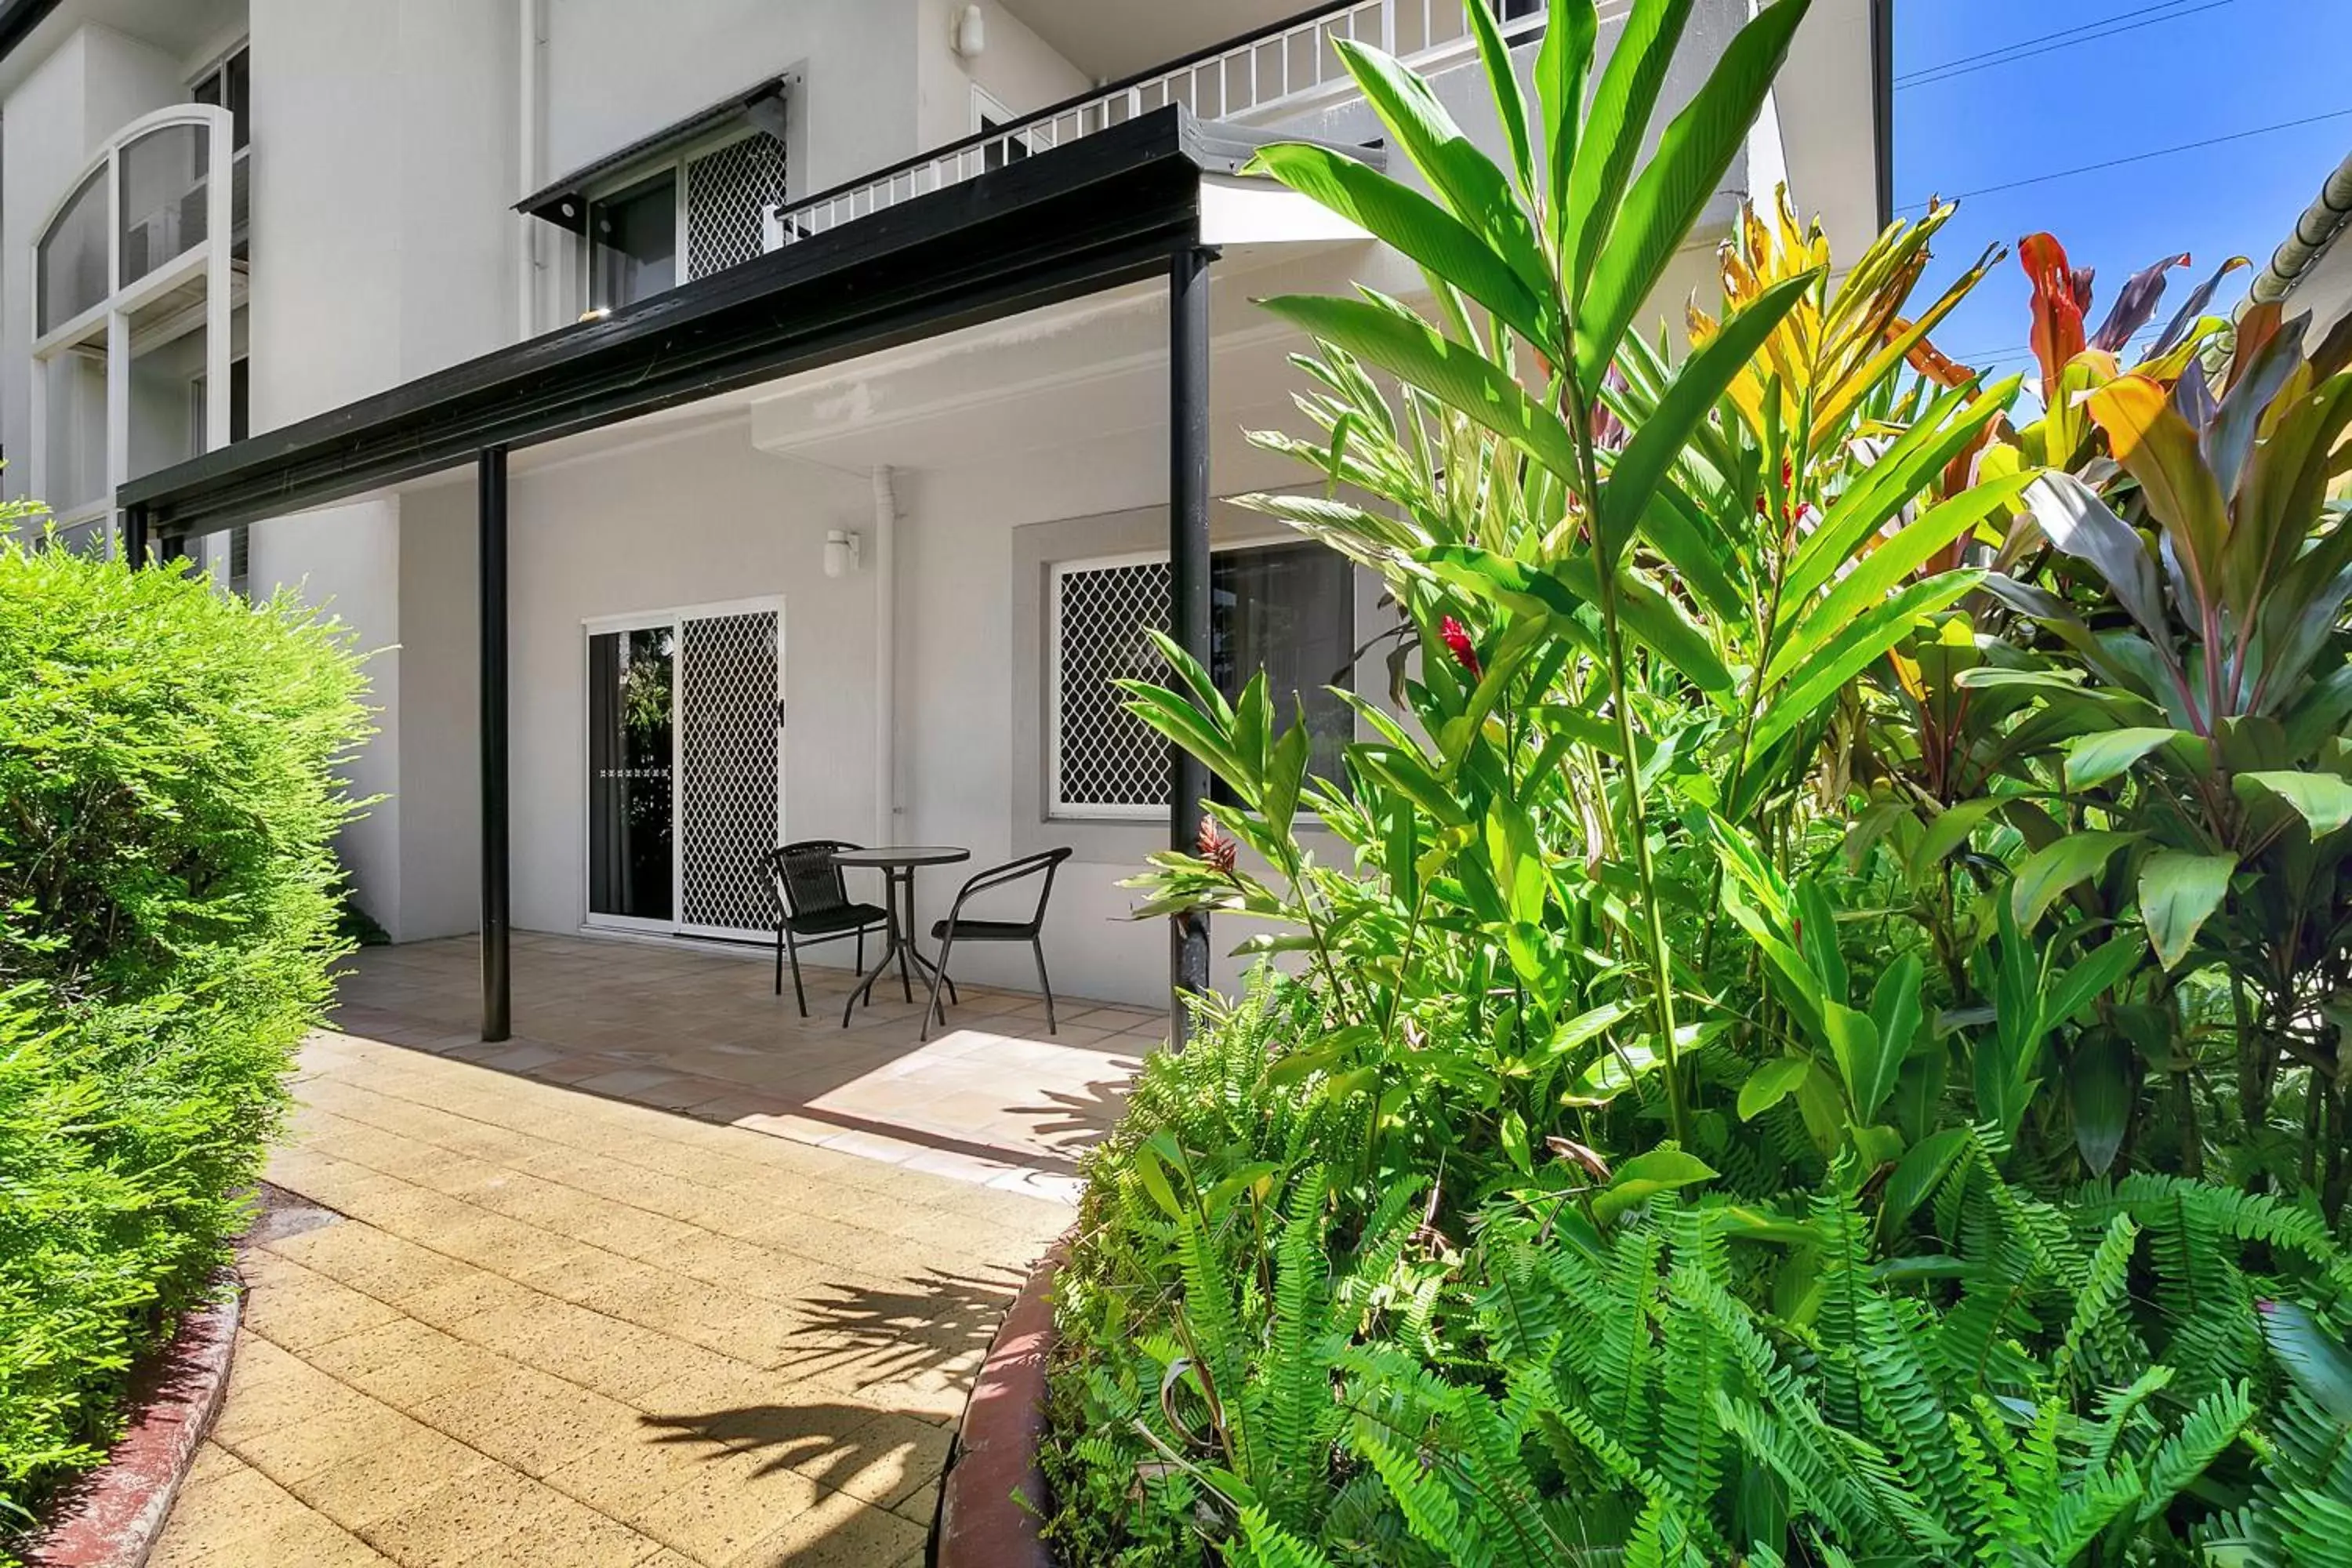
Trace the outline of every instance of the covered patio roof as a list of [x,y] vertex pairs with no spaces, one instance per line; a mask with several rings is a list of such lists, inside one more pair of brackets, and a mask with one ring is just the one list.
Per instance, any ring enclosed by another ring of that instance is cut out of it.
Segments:
[[1180,106],[1158,110],[814,236],[598,319],[561,329],[136,479],[121,487],[117,504],[155,540],[187,539],[312,507],[461,465],[487,448],[525,447],[1165,272],[1171,257],[1202,244],[1203,176],[1234,174],[1267,139],[1199,121]]
[[[1218,241],[1280,238],[1284,201],[1299,203],[1297,238],[1330,238],[1328,216],[1273,187],[1233,179],[1267,135],[1238,132],[1171,105],[866,215],[594,321],[580,322],[148,475],[120,487],[126,556],[143,562],[153,541],[168,546],[256,520],[274,519],[469,463],[478,467],[481,809],[481,1037],[495,1042],[511,1035],[509,812],[507,458],[509,451],[1149,278],[1168,280],[1171,635],[1204,662],[1209,655],[1209,266]],[[1171,1032],[1181,1042],[1186,1021],[1180,995],[1208,987],[1206,915],[1179,916],[1171,941]],[[1210,783],[1203,764],[1171,749],[1169,804],[1171,844],[1192,844]]]

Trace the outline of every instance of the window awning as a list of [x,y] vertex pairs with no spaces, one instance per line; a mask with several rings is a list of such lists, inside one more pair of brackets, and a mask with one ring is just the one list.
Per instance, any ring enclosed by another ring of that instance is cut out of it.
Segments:
[[515,210],[577,233],[586,231],[586,193],[614,174],[676,150],[740,121],[756,126],[782,140],[784,99],[789,79],[772,75],[683,119],[576,169],[515,205]]

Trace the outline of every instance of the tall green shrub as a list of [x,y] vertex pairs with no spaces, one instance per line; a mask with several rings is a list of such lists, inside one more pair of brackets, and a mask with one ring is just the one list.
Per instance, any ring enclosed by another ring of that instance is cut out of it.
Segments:
[[336,768],[366,731],[362,677],[337,626],[289,597],[251,607],[176,571],[143,571],[15,544],[0,548],[0,1531],[26,1521],[37,1500],[68,1473],[94,1463],[112,1429],[127,1369],[202,1293],[236,1229],[284,1103],[291,1053],[329,997],[340,889],[330,841],[351,812]]

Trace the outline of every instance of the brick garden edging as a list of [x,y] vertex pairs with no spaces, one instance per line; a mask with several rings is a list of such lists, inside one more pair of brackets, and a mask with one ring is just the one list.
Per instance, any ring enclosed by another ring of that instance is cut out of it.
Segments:
[[932,1536],[931,1563],[938,1568],[1054,1568],[1054,1558],[1036,1532],[1048,1500],[1038,1456],[1045,1430],[1045,1403],[1048,1362],[1055,1340],[1048,1289],[1070,1246],[1068,1234],[1047,1249],[1007,1312],[977,1377],[950,1452]]
[[182,1482],[226,1394],[244,1291],[234,1271],[224,1270],[216,1279],[223,1289],[213,1303],[188,1312],[173,1340],[133,1379],[131,1424],[102,1466],[67,1488],[51,1505],[48,1523],[24,1549],[27,1568],[142,1568],[163,1531]]

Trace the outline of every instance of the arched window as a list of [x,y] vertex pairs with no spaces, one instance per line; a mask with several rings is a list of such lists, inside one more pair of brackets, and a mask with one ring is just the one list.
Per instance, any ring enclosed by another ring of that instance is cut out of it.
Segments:
[[[30,367],[30,494],[50,502],[61,530],[100,539],[110,535],[115,493],[140,464],[173,461],[173,448],[207,449],[231,439],[232,315],[243,267],[234,259],[233,114],[227,107],[182,103],[138,118],[110,138],[49,216],[34,244],[35,331]],[[205,384],[199,427],[191,444],[182,402],[168,395],[173,381]],[[173,410],[159,426],[155,408]]]

